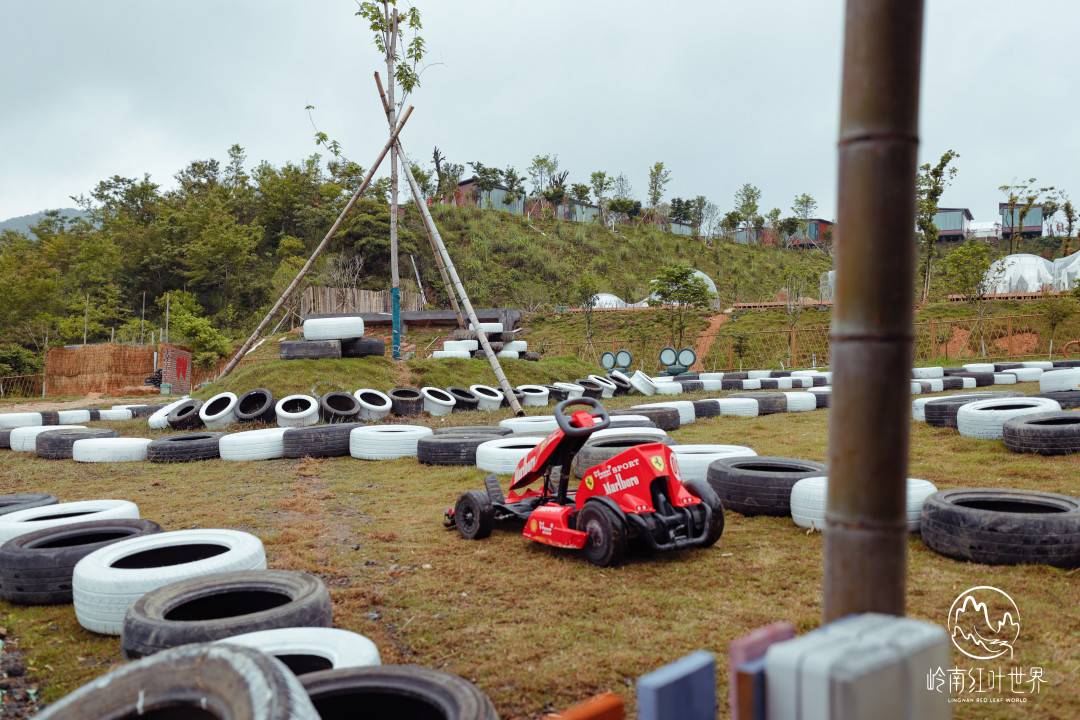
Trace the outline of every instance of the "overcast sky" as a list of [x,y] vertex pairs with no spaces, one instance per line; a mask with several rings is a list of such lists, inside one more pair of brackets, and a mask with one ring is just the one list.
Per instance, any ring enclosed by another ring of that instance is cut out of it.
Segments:
[[[737,186],[749,180],[763,189],[762,212],[776,205],[787,212],[796,193],[809,192],[820,201],[820,216],[834,218],[843,1],[839,0],[685,0],[677,4],[642,0],[420,0],[431,63],[403,138],[410,156],[427,161],[435,144],[453,161],[517,166],[521,173],[537,153],[555,153],[573,181],[585,181],[593,169],[626,173],[643,199],[649,164],[662,159],[673,173],[667,196],[704,194],[727,211]],[[224,157],[232,142],[244,145],[252,162],[297,160],[315,149],[305,105],[314,104],[319,127],[342,141],[348,155],[367,167],[385,140],[385,127],[371,78],[379,60],[352,0],[3,0],[0,28],[0,219],[65,205],[106,176],[148,174],[165,186],[193,158]],[[929,161],[951,146],[960,153],[958,179],[941,204],[971,207],[978,221],[993,221],[1001,184],[1029,175],[1080,194],[1075,46],[1080,4],[1070,0],[1030,0],[1022,5],[1031,19],[1018,19],[1015,0],[927,0],[920,157]]]

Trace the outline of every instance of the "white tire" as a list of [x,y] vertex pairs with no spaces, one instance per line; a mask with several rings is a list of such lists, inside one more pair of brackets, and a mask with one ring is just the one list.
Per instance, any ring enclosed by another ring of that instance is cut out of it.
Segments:
[[446,349],[433,351],[431,357],[434,359],[467,359],[471,358],[471,352],[464,350],[447,350]]
[[443,344],[443,351],[465,351],[470,353],[479,349],[479,342],[476,340],[446,340]]
[[1030,367],[1025,367],[1023,368],[1015,368],[1008,371],[1007,372],[1016,376],[1017,382],[1031,382],[1038,381],[1044,371],[1040,368]]
[[654,384],[675,383],[674,377],[666,375],[660,375],[651,378]]
[[702,379],[699,378],[699,382],[701,382],[703,391],[712,392],[723,390],[722,379],[717,378],[717,379],[712,378]]
[[504,332],[503,324],[499,322],[486,322],[488,323],[481,322],[478,326],[471,323],[469,323],[469,329],[475,331],[478,329],[483,331],[486,334],[500,333]]
[[977,387],[977,382],[975,378],[967,377],[962,377],[962,389],[973,389]]
[[219,438],[219,452],[221,460],[230,461],[257,461],[283,458],[284,454],[283,438],[287,428],[278,427],[227,434]]
[[544,386],[527,384],[518,386],[515,388],[523,393],[523,400],[522,405],[530,407],[546,407],[549,403],[549,390]]
[[576,383],[560,382],[553,383],[553,387],[566,391],[568,399],[572,400],[582,398],[584,393],[584,388]]
[[906,512],[908,532],[919,532],[922,506],[927,498],[938,491],[937,487],[932,483],[923,479],[909,478],[907,482],[906,505]]
[[688,444],[669,446],[676,458],[680,478],[684,483],[691,480],[707,482],[707,477],[709,465],[716,460],[724,458],[752,456],[758,455],[754,450],[746,446],[714,444]]
[[436,417],[448,415],[453,412],[456,401],[454,397],[444,390],[430,386],[426,386],[421,389],[421,393],[423,400],[423,409],[430,415]]
[[944,369],[939,366],[934,366],[932,367],[918,367],[913,369],[912,377],[916,379],[939,379],[944,377]]
[[692,401],[668,401],[637,405],[634,406],[630,409],[665,408],[674,408],[679,412],[680,422],[680,427],[689,424],[696,422],[696,415]]
[[1040,392],[1052,392],[1074,390],[1080,390],[1080,368],[1068,368],[1044,372],[1039,378]]
[[175,409],[190,399],[189,396],[185,396],[168,404],[154,412],[148,419],[148,426],[152,429],[163,430],[169,427],[167,420],[168,415]]
[[16,511],[0,516],[0,544],[27,533],[58,526],[97,520],[140,519],[139,508],[135,503],[125,500],[102,499],[62,503]]
[[510,430],[516,435],[524,434],[529,435],[541,434],[546,435],[551,433],[558,427],[557,422],[553,415],[537,415],[530,416],[510,418],[500,421],[499,425]]
[[803,391],[792,391],[790,392],[784,392],[787,412],[806,412],[815,410],[817,407],[817,400],[813,394]]
[[636,370],[630,377],[629,382],[636,391],[644,395],[649,396],[656,394],[657,390],[657,386],[653,379],[640,370]]
[[1048,398],[1034,397],[1010,397],[1000,399],[994,398],[972,402],[961,406],[957,413],[957,429],[962,436],[980,439],[1002,439],[1003,424],[1012,418],[1032,414],[1061,410],[1060,404],[1056,401]]
[[236,413],[238,402],[238,396],[231,392],[223,392],[212,397],[203,404],[199,411],[199,416],[206,428],[211,430],[228,426],[237,422]]
[[1003,385],[1016,384],[1018,380],[1017,376],[1010,372],[994,373],[994,385]]
[[760,379],[748,379],[740,381],[743,390],[759,390],[762,388]]
[[390,397],[381,391],[362,387],[353,393],[360,406],[359,419],[366,420],[376,420],[381,419],[389,415],[392,409],[392,401]]
[[928,379],[920,380],[921,383],[928,383],[930,387],[930,392],[940,392],[944,391],[944,383],[942,379],[930,378],[932,379]]
[[131,410],[124,408],[113,408],[109,409],[103,409],[99,411],[99,420],[104,421],[122,421],[131,420],[133,417]]
[[756,379],[771,378],[771,370],[751,370],[747,372],[747,379]]
[[969,363],[962,365],[966,372],[971,372],[992,373],[996,371],[993,363]]
[[519,359],[520,353],[516,351],[508,350],[503,350],[496,353],[497,357],[505,359]]
[[682,384],[675,382],[661,382],[656,385],[656,395],[679,395],[683,394]]
[[812,377],[804,376],[792,376],[791,379],[793,389],[808,389],[814,386]]
[[504,351],[513,351],[521,353],[528,351],[528,345],[527,341],[521,340],[515,340],[504,343],[503,348]]
[[112,438],[91,438],[76,440],[72,447],[72,459],[77,462],[94,463],[135,462],[145,461],[147,457],[147,447],[153,440],[146,438],[114,437]]
[[478,398],[478,410],[487,411],[495,411],[500,409],[504,397],[501,391],[490,386],[479,384],[474,384],[469,388]]
[[667,432],[659,428],[641,427],[610,427],[600,430],[594,431],[589,437],[589,442],[606,437],[631,436],[643,436],[654,437],[661,441],[669,436]]
[[59,424],[80,424],[90,422],[91,418],[91,414],[89,410],[79,409],[73,410],[62,410],[57,412]]
[[349,316],[348,317],[316,318],[305,320],[303,324],[303,336],[305,340],[346,340],[364,337],[364,323],[361,316]]
[[42,415],[38,412],[22,412],[18,413],[6,413],[0,414],[0,429],[12,429],[22,427],[40,426],[42,423]]
[[1044,371],[1050,371],[1054,369],[1053,363],[1049,361],[1025,361],[1021,363],[1024,368],[1033,368],[1040,369]]
[[758,415],[759,408],[757,400],[750,398],[719,398],[714,400],[720,411],[721,416],[731,416],[754,417]]
[[[828,480],[824,477],[812,477],[799,480],[792,488],[790,502],[792,520],[800,527],[822,531],[825,526],[825,511]],[[918,532],[922,506],[927,498],[938,490],[931,482],[915,478],[908,478],[906,484],[906,523],[909,532]]]
[[130,411],[143,405],[139,404],[121,404],[119,405],[112,405],[109,409],[116,410],[128,410]]
[[528,435],[499,438],[482,443],[476,448],[476,467],[481,470],[497,474],[509,475],[514,473],[520,461],[537,445],[545,440],[544,436]]
[[313,397],[300,394],[285,397],[277,402],[275,409],[278,426],[283,428],[292,427],[304,427],[319,424],[319,401]]
[[826,394],[831,394],[831,386],[826,385],[824,386],[820,386],[814,387],[807,389],[807,393],[808,392],[815,394],[821,393]]
[[919,422],[925,422],[925,406],[928,402],[941,398],[934,398],[929,397],[925,398],[918,398],[912,401],[912,419]]
[[923,390],[921,383],[921,381],[910,381],[910,391],[912,395],[922,394]]
[[350,454],[353,458],[369,460],[387,460],[405,457],[415,457],[417,453],[417,444],[420,439],[432,435],[433,431],[427,427],[411,425],[379,425],[353,429],[350,433]]
[[[609,418],[610,424],[609,428],[614,428],[635,427],[638,429],[648,429],[655,426],[649,417],[642,415],[638,415],[628,414],[626,415],[611,415]],[[648,422],[648,425],[643,424]]]
[[794,385],[794,379],[790,377],[778,377],[780,378],[775,378],[777,382],[777,389],[782,391],[785,390],[789,390],[793,389]]
[[[262,542],[254,535],[234,530],[212,529],[191,529],[147,535],[118,542],[93,552],[83,558],[75,565],[72,582],[75,613],[79,624],[86,629],[99,634],[121,635],[125,612],[143,595],[160,587],[184,580],[218,573],[266,569],[266,559]],[[186,554],[184,548],[190,548],[190,560],[176,562]]]
[[321,627],[291,627],[265,630],[228,637],[215,642],[249,647],[280,659],[299,658],[314,658],[329,664],[328,670],[361,667],[377,666],[382,663],[376,644],[365,636],[342,629]]
[[601,386],[602,399],[609,399],[613,397],[618,387],[607,378],[600,375],[590,374],[587,379],[591,380]]
[[725,373],[721,372],[703,372],[699,374],[698,379],[699,381],[710,380],[720,380],[724,379]]
[[36,444],[37,436],[44,432],[55,430],[87,429],[85,425],[54,425],[50,426],[22,426],[12,429],[9,436],[9,446],[12,451],[19,452],[36,452]]

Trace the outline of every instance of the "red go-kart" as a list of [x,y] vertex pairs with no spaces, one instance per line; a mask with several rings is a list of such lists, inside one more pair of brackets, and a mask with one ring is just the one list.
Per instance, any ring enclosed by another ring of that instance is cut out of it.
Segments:
[[[724,524],[722,502],[707,483],[681,481],[676,458],[667,445],[656,442],[632,447],[605,462],[585,470],[576,491],[568,491],[571,463],[592,433],[610,426],[610,419],[604,408],[591,397],[561,402],[554,408],[558,428],[526,455],[518,465],[505,498],[495,474],[486,476],[486,489],[464,492],[446,516],[446,524],[468,539],[488,538],[496,521],[525,521],[523,535],[530,540],[562,548],[582,550],[589,561],[603,567],[622,561],[630,541],[637,539],[656,551],[713,546],[721,536]],[[581,409],[566,416],[563,410],[575,405],[591,406],[596,414]]]

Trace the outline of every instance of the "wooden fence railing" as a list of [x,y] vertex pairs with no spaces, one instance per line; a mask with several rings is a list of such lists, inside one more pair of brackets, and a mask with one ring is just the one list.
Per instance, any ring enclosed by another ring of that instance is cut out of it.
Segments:
[[[391,291],[375,291],[350,288],[340,288],[321,286],[310,286],[301,294],[300,309],[301,317],[313,314],[321,314],[355,312],[360,313],[387,313],[391,311]],[[425,309],[422,297],[419,292],[401,288],[401,311],[419,311]]]

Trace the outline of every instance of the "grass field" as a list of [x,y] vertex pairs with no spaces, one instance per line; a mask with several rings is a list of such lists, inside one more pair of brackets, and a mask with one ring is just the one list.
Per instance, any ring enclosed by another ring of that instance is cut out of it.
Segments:
[[[576,555],[527,543],[515,529],[498,530],[488,541],[468,542],[441,528],[442,513],[461,491],[481,486],[481,474],[473,468],[432,468],[412,461],[364,462],[348,458],[235,464],[215,461],[175,466],[140,464],[86,465],[4,453],[0,462],[0,492],[49,491],[66,500],[113,497],[137,501],[144,516],[170,529],[231,526],[262,537],[271,566],[316,572],[332,590],[336,625],[372,637],[387,663],[418,663],[448,670],[473,680],[492,697],[503,718],[534,718],[606,689],[632,699],[635,677],[700,647],[717,652],[720,692],[727,693],[725,651],[731,639],[774,620],[787,619],[806,632],[820,622],[822,537],[799,530],[788,518],[745,517],[728,512],[724,536],[713,549],[635,558],[622,567],[598,570]],[[973,585],[993,585],[1008,591],[1020,606],[1022,629],[1013,663],[1044,668],[1049,685],[1022,709],[1006,705],[958,705],[957,718],[1080,718],[1078,573],[1044,566],[994,567],[958,562],[932,553],[915,535],[909,541],[908,614],[942,625],[955,595]],[[961,438],[955,431],[914,424],[910,475],[933,481],[939,487],[1014,487],[1080,494],[1080,456],[1049,458],[1010,454],[1000,443]],[[58,697],[121,662],[118,639],[92,635],[78,627],[71,606],[22,608],[0,603],[0,622],[19,643],[47,701]],[[703,420],[671,433],[680,442],[746,444],[763,454],[826,460],[828,411],[811,413]],[[121,424],[122,434],[145,435],[142,420]],[[475,424],[479,418],[461,413],[447,422]],[[1034,383],[1017,388],[1037,393]],[[627,397],[610,404],[631,405]]]

